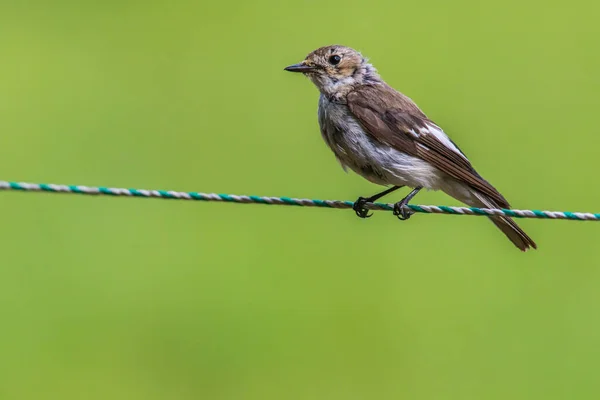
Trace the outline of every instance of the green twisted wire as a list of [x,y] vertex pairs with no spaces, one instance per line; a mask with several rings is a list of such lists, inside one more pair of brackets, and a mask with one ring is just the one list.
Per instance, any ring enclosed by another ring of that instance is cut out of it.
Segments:
[[[71,185],[44,184],[20,182],[0,181],[0,190],[9,191],[41,192],[54,193],[65,193],[83,195],[95,195],[168,199],[227,202],[234,203],[249,203],[271,205],[279,205],[332,208],[339,209],[352,209],[354,202],[350,201],[308,199],[284,197],[278,197],[190,192],[159,190],[133,189]],[[492,209],[484,208],[424,205],[406,205],[407,208],[417,213],[486,216],[506,216],[516,218],[562,219],[584,221],[600,221],[600,213],[590,213],[559,211]],[[379,203],[366,203],[365,208],[372,210],[393,211],[393,204]]]

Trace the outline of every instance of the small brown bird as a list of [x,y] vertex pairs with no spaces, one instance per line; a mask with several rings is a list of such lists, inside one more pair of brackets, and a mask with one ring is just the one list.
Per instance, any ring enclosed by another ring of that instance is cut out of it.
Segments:
[[[404,186],[413,187],[409,195],[394,205],[394,214],[401,219],[408,219],[411,213],[405,206],[423,188],[443,191],[458,200],[474,207],[497,208],[510,208],[509,203],[494,187],[477,173],[465,155],[437,124],[427,117],[410,98],[395,90],[382,80],[374,67],[357,51],[344,46],[333,45],[320,48],[310,53],[302,62],[286,67],[286,71],[303,73],[316,85],[320,92],[318,115],[322,136],[344,169],[349,168],[373,183],[393,187],[367,198],[359,197],[354,205],[355,213],[362,218],[369,217],[364,203],[372,202]],[[537,247],[535,243],[510,217],[494,216],[490,220],[522,251]]]

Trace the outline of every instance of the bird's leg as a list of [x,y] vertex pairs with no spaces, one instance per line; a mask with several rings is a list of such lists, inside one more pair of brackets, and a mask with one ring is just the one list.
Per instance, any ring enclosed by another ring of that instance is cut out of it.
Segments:
[[401,220],[407,220],[415,212],[406,208],[409,202],[423,187],[417,187],[411,191],[407,196],[400,201],[394,204],[393,214],[397,216]]
[[368,214],[368,210],[364,208],[365,204],[374,202],[378,199],[404,186],[394,186],[384,191],[367,198],[360,197],[356,200],[353,206],[353,209],[358,217],[363,218],[367,218],[372,216],[372,214]]

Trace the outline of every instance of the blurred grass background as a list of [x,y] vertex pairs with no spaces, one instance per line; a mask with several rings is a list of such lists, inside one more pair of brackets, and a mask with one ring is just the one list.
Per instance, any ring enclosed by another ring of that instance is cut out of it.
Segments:
[[[1,193],[0,342],[0,397],[4,399],[531,399],[598,399],[600,358],[600,288],[599,224],[530,220],[519,222],[540,246],[538,251],[521,254],[483,218],[419,215],[403,224],[384,212],[362,221],[351,212],[312,209]],[[356,176],[342,171],[320,137],[316,119],[317,91],[308,80],[281,70],[321,45],[340,43],[363,50],[391,85],[411,96],[467,153],[478,170],[501,190],[514,207],[599,212],[598,163],[599,3],[579,0],[566,3],[457,1],[407,2],[312,1],[296,2],[119,1],[81,2],[58,0],[9,2],[0,4],[0,179],[43,182],[352,200],[380,189]],[[442,194],[427,192],[416,198],[419,204],[458,204]]]

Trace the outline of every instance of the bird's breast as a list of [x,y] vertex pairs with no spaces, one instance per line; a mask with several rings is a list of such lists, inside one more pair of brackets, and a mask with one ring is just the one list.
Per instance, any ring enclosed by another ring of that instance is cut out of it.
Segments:
[[385,185],[392,184],[396,185],[421,186],[431,186],[427,181],[430,177],[437,176],[437,172],[429,165],[423,161],[393,148],[376,140],[364,129],[351,112],[347,105],[329,101],[325,96],[321,95],[319,103],[318,116],[322,137],[345,169],[349,168],[373,183]]
[[323,138],[344,168],[349,168],[372,182],[380,184],[386,184],[385,172],[382,168],[385,162],[383,154],[371,137],[363,128],[352,114],[346,105],[329,101],[325,96],[321,96],[319,107],[319,122]]

